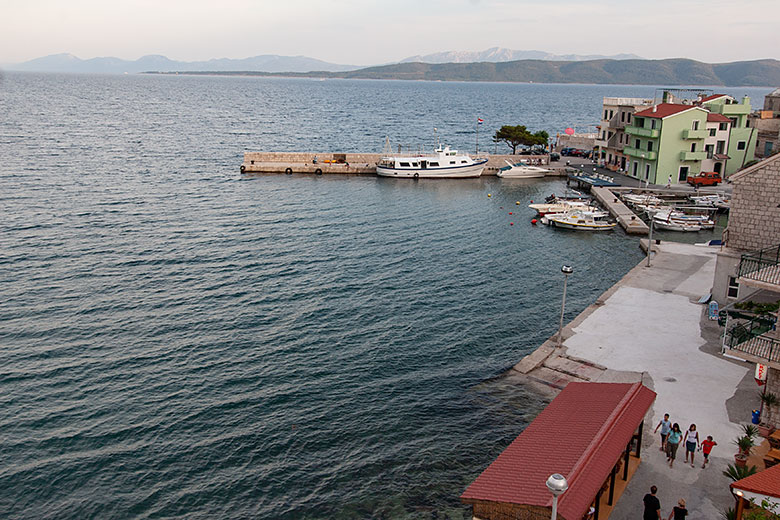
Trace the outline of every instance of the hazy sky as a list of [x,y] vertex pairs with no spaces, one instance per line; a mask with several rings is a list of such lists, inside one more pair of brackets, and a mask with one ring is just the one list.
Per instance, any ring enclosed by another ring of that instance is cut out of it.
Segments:
[[0,0],[0,63],[15,63],[50,54],[68,52],[85,59],[102,55],[134,60],[146,54],[163,54],[172,59],[190,61],[221,57],[240,58],[263,54],[302,55],[342,64],[365,65],[396,61],[411,55],[451,50],[475,51],[497,46],[519,50],[541,50],[559,54],[604,54],[633,53],[649,58],[686,57],[709,62],[719,62],[780,57],[780,41],[777,24],[779,10],[777,0],[588,0],[397,0],[382,2],[371,0],[19,0]]

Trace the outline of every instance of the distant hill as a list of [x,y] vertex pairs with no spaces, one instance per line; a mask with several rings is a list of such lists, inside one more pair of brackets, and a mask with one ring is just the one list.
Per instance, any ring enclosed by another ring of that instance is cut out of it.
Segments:
[[442,63],[503,62],[523,60],[573,61],[581,61],[603,59],[623,60],[628,59],[643,59],[635,54],[620,54],[608,56],[602,55],[579,55],[575,54],[559,55],[537,50],[514,50],[498,47],[494,47],[483,51],[472,52],[448,51],[425,55],[417,55],[403,59],[399,63],[410,63],[414,62],[435,64]]
[[207,71],[244,71],[248,70],[268,72],[306,72],[315,70],[333,72],[351,70],[359,67],[355,66],[334,64],[311,58],[300,56],[263,55],[240,59],[232,59],[224,58],[191,62],[176,61],[160,55],[147,55],[133,61],[110,57],[102,57],[83,60],[71,54],[64,53],[42,57],[18,64],[7,66],[8,70],[48,72],[96,73],[117,74],[150,71],[168,71],[172,72],[192,70]]
[[585,61],[558,61],[526,60],[492,63],[451,63],[441,64],[407,63],[366,68],[338,73],[310,73],[302,76],[365,79],[394,79],[448,81],[481,81],[504,82],[561,83],[663,85],[742,86],[780,86],[780,61],[771,59],[717,64],[711,64],[685,59],[645,60],[602,60]]

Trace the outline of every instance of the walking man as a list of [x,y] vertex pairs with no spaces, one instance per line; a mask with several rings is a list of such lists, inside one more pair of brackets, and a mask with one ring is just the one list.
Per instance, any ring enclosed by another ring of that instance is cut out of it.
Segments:
[[669,419],[669,414],[665,413],[663,418],[655,428],[654,432],[655,434],[658,430],[660,426],[661,430],[660,434],[661,438],[661,446],[660,451],[666,451],[667,447],[666,445],[668,436],[671,430],[672,424]]
[[654,484],[650,489],[650,493],[646,494],[643,499],[644,509],[643,520],[661,520],[660,507],[660,501],[656,496],[657,488]]

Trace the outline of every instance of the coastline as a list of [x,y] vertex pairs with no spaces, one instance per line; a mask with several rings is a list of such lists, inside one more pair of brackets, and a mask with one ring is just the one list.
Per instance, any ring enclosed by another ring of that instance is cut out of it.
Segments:
[[656,401],[645,419],[645,431],[650,433],[665,412],[684,429],[694,422],[703,436],[712,435],[720,445],[712,453],[710,466],[700,470],[701,454],[694,469],[680,462],[672,470],[659,452],[660,442],[657,435],[644,435],[644,461],[610,517],[615,520],[632,518],[649,485],[657,485],[662,504],[672,504],[684,496],[695,513],[691,518],[714,518],[733,503],[727,480],[721,472],[731,460],[731,441],[741,431],[740,424],[749,422],[751,409],[758,406],[750,365],[720,356],[720,328],[707,318],[707,307],[697,303],[698,298],[709,293],[712,283],[717,248],[667,242],[653,247],[655,254],[648,268],[644,259],[563,328],[561,346],[557,345],[557,333],[501,376],[505,382],[526,386],[551,399],[570,381],[619,382],[641,382],[658,393]]

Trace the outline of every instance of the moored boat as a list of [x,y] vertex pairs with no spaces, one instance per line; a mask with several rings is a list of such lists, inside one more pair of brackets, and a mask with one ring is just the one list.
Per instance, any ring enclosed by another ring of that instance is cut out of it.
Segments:
[[390,155],[382,157],[377,165],[376,171],[378,176],[393,177],[420,178],[473,178],[481,176],[488,159],[474,159],[466,154],[459,154],[457,150],[453,150],[446,146],[434,151],[432,155],[421,154],[417,155],[402,155],[394,156]]
[[611,230],[616,227],[617,222],[609,220],[608,213],[598,210],[596,211],[572,211],[568,213],[548,215],[546,218],[552,227],[585,231],[606,231]]
[[522,162],[513,164],[505,160],[508,166],[499,169],[496,176],[504,178],[538,178],[543,177],[551,170],[547,169],[528,165]]

